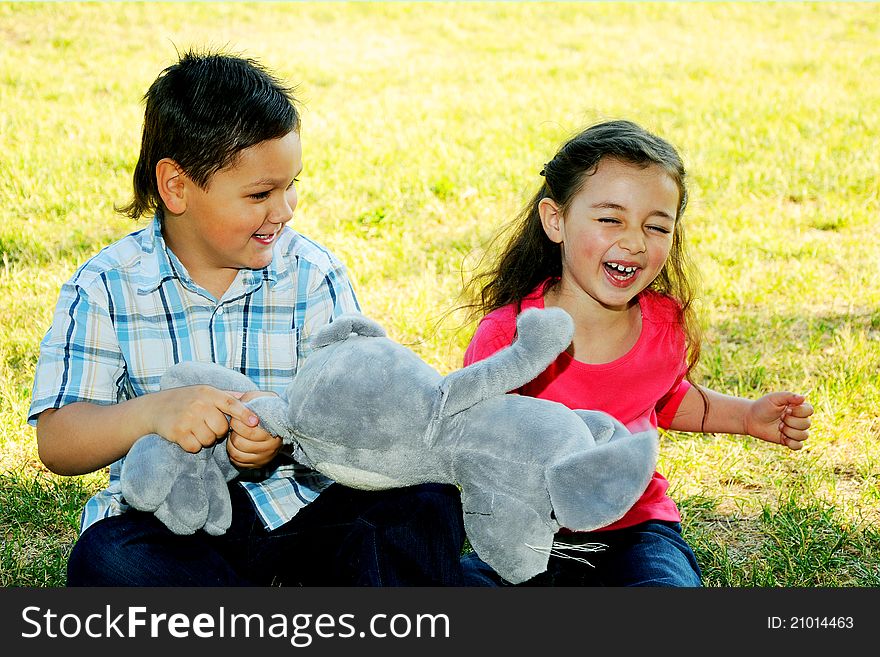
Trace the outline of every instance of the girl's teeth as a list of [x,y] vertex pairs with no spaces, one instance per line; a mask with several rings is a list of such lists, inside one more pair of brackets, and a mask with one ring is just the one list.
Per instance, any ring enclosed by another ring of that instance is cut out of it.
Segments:
[[638,268],[634,266],[624,266],[617,263],[610,262],[605,264],[606,267],[615,279],[622,281],[627,280],[633,276]]

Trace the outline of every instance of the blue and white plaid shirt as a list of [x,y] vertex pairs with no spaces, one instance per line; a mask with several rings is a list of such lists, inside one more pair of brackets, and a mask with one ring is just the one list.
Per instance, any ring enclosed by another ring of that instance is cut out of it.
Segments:
[[[286,227],[279,234],[270,266],[260,270],[241,270],[219,302],[191,279],[180,261],[165,245],[158,217],[150,225],[110,245],[84,264],[61,289],[52,324],[41,343],[28,419],[34,427],[42,410],[82,401],[107,405],[159,390],[160,376],[173,364],[183,361],[214,362],[239,371],[253,380],[260,389],[283,393],[305,355],[304,348],[311,333],[341,314],[360,310],[344,266],[324,247]],[[331,483],[330,479],[281,455],[265,468],[242,475],[241,482],[251,496],[267,530],[282,526]],[[109,486],[86,502],[81,519],[81,531],[99,519],[124,512],[128,508],[121,495],[119,481],[122,459],[110,465]]]

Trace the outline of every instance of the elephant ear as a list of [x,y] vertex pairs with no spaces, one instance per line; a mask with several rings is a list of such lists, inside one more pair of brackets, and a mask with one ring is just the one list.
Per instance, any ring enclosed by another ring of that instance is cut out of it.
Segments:
[[547,468],[547,489],[551,499],[555,517],[561,525],[576,531],[591,531],[617,521],[636,503],[647,487],[655,470],[658,452],[657,432],[652,430],[617,439],[611,439],[593,448],[575,452]]
[[327,346],[333,343],[345,340],[353,334],[368,337],[385,337],[386,333],[382,326],[373,320],[359,313],[348,313],[339,316],[331,322],[317,331],[311,339],[310,344],[315,349]]

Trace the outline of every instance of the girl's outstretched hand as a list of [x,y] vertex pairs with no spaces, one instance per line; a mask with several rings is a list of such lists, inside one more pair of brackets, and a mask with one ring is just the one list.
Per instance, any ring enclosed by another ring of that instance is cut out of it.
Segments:
[[768,442],[781,444],[792,450],[800,450],[809,434],[808,430],[811,425],[810,415],[815,411],[803,395],[787,392],[773,392],[753,401],[745,420],[745,433]]

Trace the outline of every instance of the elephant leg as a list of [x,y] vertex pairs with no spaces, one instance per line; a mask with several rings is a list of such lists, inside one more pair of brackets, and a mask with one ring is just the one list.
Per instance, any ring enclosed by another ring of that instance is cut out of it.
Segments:
[[123,462],[120,481],[122,493],[126,502],[135,509],[148,512],[154,512],[168,496],[181,472],[188,468],[187,462],[196,459],[195,455],[186,452],[176,444],[164,439],[156,434],[148,434],[136,441]]
[[206,448],[185,461],[187,466],[176,479],[168,495],[153,514],[176,534],[191,534],[204,527],[209,515],[209,498],[205,484],[205,466],[211,459],[211,448]]
[[207,460],[203,477],[204,490],[207,498],[208,510],[207,517],[204,524],[204,529],[209,535],[223,535],[232,523],[232,507],[227,482],[235,477],[227,477],[228,471],[224,472],[217,460],[224,462],[233,470],[234,469],[227,457],[223,459],[217,456],[218,451],[226,456],[226,449],[225,442],[215,445],[213,458]]

